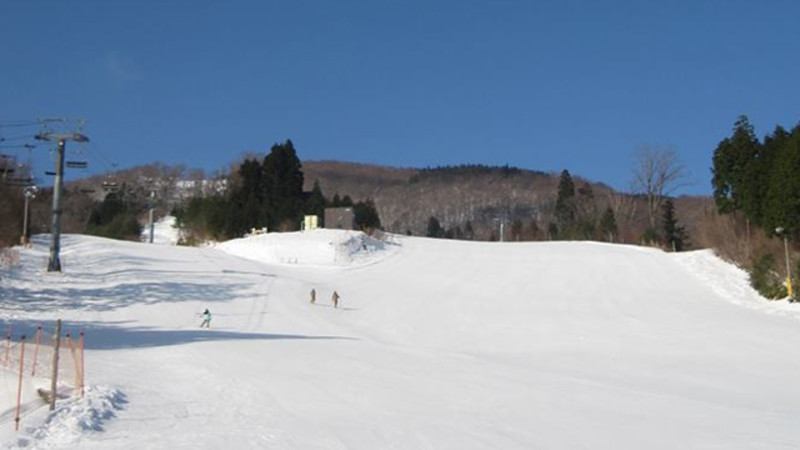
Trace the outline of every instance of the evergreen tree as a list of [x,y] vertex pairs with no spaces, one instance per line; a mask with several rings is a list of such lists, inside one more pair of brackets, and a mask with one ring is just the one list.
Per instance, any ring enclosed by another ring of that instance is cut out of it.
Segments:
[[746,204],[749,214],[755,213],[756,202],[752,201],[758,188],[757,184],[758,179],[752,175],[759,173],[761,168],[757,166],[760,144],[755,136],[754,130],[746,116],[740,116],[735,123],[732,137],[724,139],[715,149],[712,164],[712,183],[714,190],[714,197],[718,210],[722,213],[729,213],[742,209]]
[[440,222],[433,216],[431,216],[428,221],[427,228],[426,237],[433,237],[440,238],[444,236],[444,230],[441,226]]
[[511,228],[511,239],[514,241],[521,241],[522,239],[523,227],[523,223],[521,219],[517,218],[512,221]]
[[89,225],[94,226],[102,226],[109,223],[118,215],[125,213],[126,207],[119,192],[111,192],[106,195],[103,201],[92,208],[89,219]]
[[254,196],[260,205],[263,201],[263,197],[265,193],[264,176],[261,165],[256,160],[250,159],[246,159],[239,167],[237,174],[236,185],[233,190],[235,197],[246,198]]
[[763,198],[763,225],[768,234],[772,235],[778,227],[785,229],[789,236],[796,238],[800,230],[800,178],[798,174],[800,170],[800,124],[790,134],[779,128],[773,135],[764,140],[765,153],[769,153],[771,170],[768,174],[768,180]]
[[278,229],[282,227],[290,229],[296,229],[302,216],[303,198],[303,186],[304,178],[301,164],[291,141],[287,139],[286,143],[273,145],[270,153],[265,158],[262,164],[262,168],[264,175],[264,198],[270,213],[270,229]]
[[671,199],[667,199],[663,205],[663,217],[662,222],[664,234],[664,239],[667,244],[672,246],[675,251],[683,251],[688,245],[688,237],[683,226],[679,226],[675,213],[674,204]]
[[355,217],[355,222],[360,229],[364,231],[371,231],[380,228],[381,225],[377,210],[372,199],[368,199],[365,201],[356,203],[353,208]]
[[467,221],[465,225],[465,227],[463,235],[463,239],[468,240],[473,240],[474,238],[474,230],[471,221]]
[[616,222],[614,213],[611,207],[607,207],[602,216],[600,222],[600,230],[610,243],[615,241],[615,237],[618,233],[618,230]]
[[304,210],[306,214],[319,216],[320,226],[324,226],[324,213],[326,201],[323,194],[318,181],[315,181],[312,190],[307,198]]
[[559,233],[559,228],[557,224],[551,221],[548,225],[548,236],[550,240],[557,239],[558,239]]
[[555,207],[555,215],[557,228],[557,237],[567,239],[571,237],[571,233],[574,227],[576,219],[575,204],[575,189],[570,172],[566,169],[562,171],[559,182],[556,202]]
[[137,220],[137,213],[138,209],[135,204],[129,204],[125,202],[121,193],[116,192],[107,194],[103,202],[96,204],[92,209],[86,229],[86,234],[101,236],[116,239],[139,240],[143,227]]
[[332,207],[350,207],[354,206],[353,201],[349,195],[345,195],[344,197],[340,197],[338,193],[336,193],[333,198],[331,204]]

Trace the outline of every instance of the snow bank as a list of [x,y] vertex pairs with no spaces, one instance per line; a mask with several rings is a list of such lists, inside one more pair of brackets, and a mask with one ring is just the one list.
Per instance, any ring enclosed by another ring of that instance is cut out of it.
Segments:
[[800,303],[792,303],[782,300],[769,300],[761,296],[751,285],[749,281],[749,274],[743,269],[721,259],[711,250],[700,250],[691,252],[676,253],[671,255],[676,262],[687,269],[692,275],[709,287],[722,298],[740,306],[775,314],[784,314],[800,318]]
[[396,245],[389,244],[366,235],[362,232],[343,230],[317,229],[312,231],[261,234],[233,240],[218,244],[217,248],[227,253],[254,261],[272,264],[289,264],[323,266],[345,266],[355,264],[367,264],[389,254]]
[[[116,416],[118,411],[122,410],[127,403],[126,396],[118,390],[102,386],[86,386],[84,398],[74,398],[57,402],[57,409],[49,414],[42,424],[32,427],[24,427],[15,441],[8,444],[5,448],[66,448],[73,447],[89,433],[104,431],[104,424]],[[48,406],[42,406],[40,414],[46,410]],[[29,422],[31,418],[25,418],[22,423]]]

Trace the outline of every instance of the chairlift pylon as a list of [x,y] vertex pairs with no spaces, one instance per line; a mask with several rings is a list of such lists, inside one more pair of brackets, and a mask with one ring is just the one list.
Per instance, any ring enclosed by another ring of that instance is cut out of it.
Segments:
[[16,167],[16,159],[13,155],[0,154],[0,172],[2,173],[4,178],[9,174],[15,173]]

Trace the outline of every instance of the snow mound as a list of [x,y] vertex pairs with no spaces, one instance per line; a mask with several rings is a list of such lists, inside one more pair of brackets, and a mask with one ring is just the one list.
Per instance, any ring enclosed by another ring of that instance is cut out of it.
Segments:
[[326,266],[346,266],[356,264],[366,264],[376,261],[392,252],[396,245],[387,241],[379,240],[358,231],[320,229],[311,231],[261,234],[224,242],[216,247],[227,253],[247,259],[270,264],[288,264]]
[[671,255],[677,263],[687,269],[691,274],[713,290],[717,294],[724,299],[740,306],[769,313],[793,316],[800,318],[800,303],[790,303],[786,301],[777,301],[765,299],[751,286],[748,273],[743,269],[718,257],[712,250],[699,250],[690,252],[676,253]]
[[123,409],[128,402],[125,395],[118,390],[102,386],[86,386],[84,398],[75,398],[58,402],[55,411],[49,415],[45,421],[36,427],[26,428],[21,432],[21,436],[6,448],[66,448],[75,447],[87,433],[103,432],[105,423],[116,417],[117,412]]

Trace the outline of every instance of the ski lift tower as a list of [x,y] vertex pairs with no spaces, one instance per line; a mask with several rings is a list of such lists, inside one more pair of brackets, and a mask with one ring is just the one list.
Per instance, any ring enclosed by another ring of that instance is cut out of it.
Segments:
[[61,202],[62,198],[65,146],[65,141],[72,141],[84,143],[89,142],[89,138],[78,132],[64,134],[45,132],[36,135],[34,139],[49,141],[57,141],[57,155],[55,167],[55,177],[53,197],[50,256],[47,272],[61,272],[60,255],[60,220],[62,211]]
[[38,191],[38,188],[35,185],[24,188],[24,199],[25,197],[24,205],[23,228],[21,239],[21,244],[26,247],[29,243],[28,231],[29,215],[29,204],[30,200],[35,198]]

